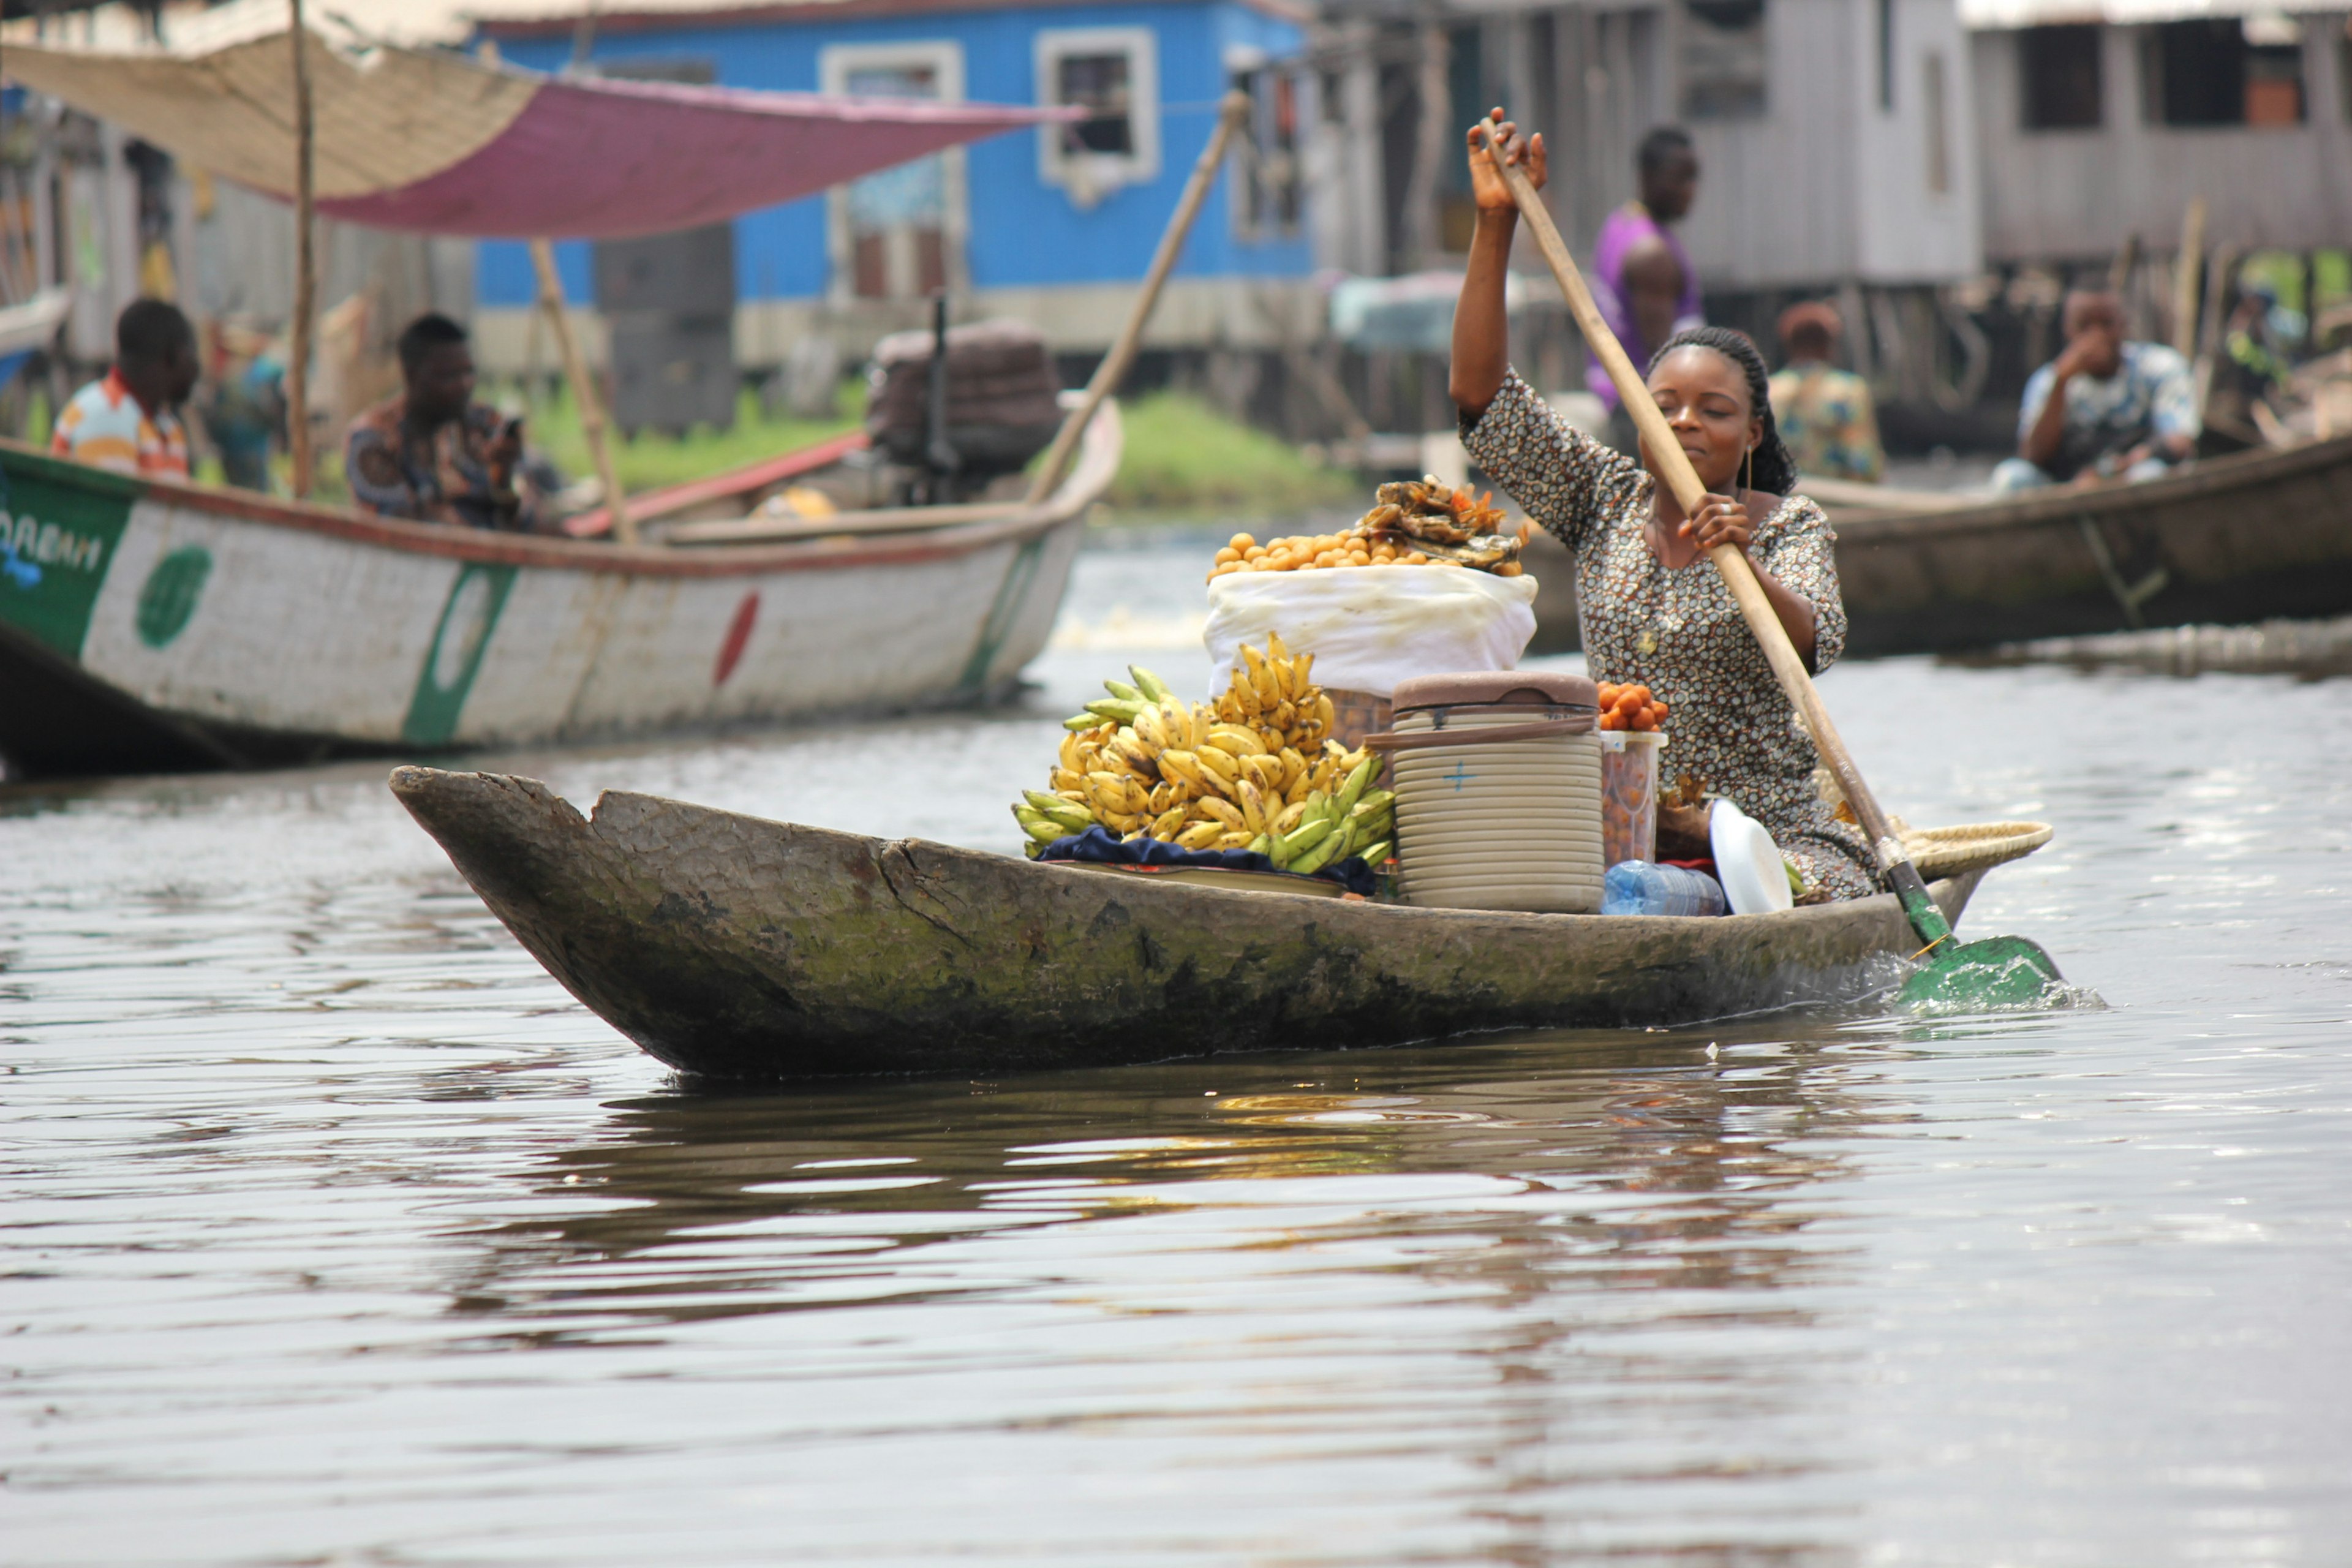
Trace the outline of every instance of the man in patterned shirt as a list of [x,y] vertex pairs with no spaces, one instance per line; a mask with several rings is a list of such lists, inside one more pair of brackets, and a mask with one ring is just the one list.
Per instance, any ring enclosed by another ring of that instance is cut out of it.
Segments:
[[190,476],[188,444],[179,412],[194,389],[200,372],[195,335],[186,316],[172,304],[145,298],[130,304],[117,320],[117,360],[106,376],[81,388],[63,409],[53,426],[51,453],[128,475],[186,481]]
[[1830,363],[1842,323],[1834,309],[1824,302],[1808,301],[1790,306],[1780,318],[1777,328],[1790,362],[1770,377],[1769,391],[1776,423],[1801,474],[1875,482],[1883,477],[1884,457],[1870,386],[1860,375],[1836,368]]
[[521,423],[473,400],[476,374],[465,328],[439,313],[426,313],[404,329],[397,344],[405,390],[356,417],[349,431],[345,461],[346,480],[354,501],[363,510],[389,517],[484,529],[529,531],[539,524],[537,499],[516,482],[521,454]]
[[2159,477],[2191,458],[2200,429],[2190,368],[2181,354],[2163,344],[2126,341],[2122,302],[2113,293],[2078,290],[2066,297],[2063,320],[2068,345],[2056,361],[2037,370],[2026,386],[2021,416],[2019,456],[2001,462],[1991,478],[1996,490],[2015,491],[2085,479],[2139,480]]

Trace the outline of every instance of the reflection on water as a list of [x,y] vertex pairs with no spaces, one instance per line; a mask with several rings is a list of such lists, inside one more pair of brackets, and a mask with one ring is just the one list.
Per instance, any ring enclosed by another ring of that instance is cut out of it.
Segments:
[[[1559,1041],[1534,1054],[1539,1076],[1458,1081],[1451,1060],[1349,1060],[1346,1077],[1279,1082],[1297,1064],[1266,1057],[1125,1072],[1109,1090],[1091,1073],[995,1085],[908,1083],[714,1097],[667,1096],[615,1104],[604,1138],[551,1159],[538,1191],[573,1210],[551,1225],[538,1215],[483,1236],[484,1259],[454,1293],[516,1307],[533,1293],[515,1279],[556,1267],[565,1311],[607,1295],[617,1311],[667,1313],[634,1297],[637,1271],[667,1279],[679,1249],[707,1261],[724,1238],[877,1227],[850,1272],[864,1277],[877,1258],[915,1259],[940,1243],[1100,1219],[1279,1205],[1335,1182],[1353,1191],[1366,1179],[1402,1196],[1422,1180],[1474,1177],[1479,1190],[1508,1196],[1519,1241],[1656,1253],[1667,1271],[1713,1284],[1719,1257],[1683,1257],[1683,1243],[1781,1236],[1800,1224],[1774,1209],[1785,1192],[1837,1172],[1837,1160],[1779,1148],[1776,1135],[1869,1112],[1834,1082],[1720,1071],[1688,1042],[1636,1052],[1608,1041],[1597,1065],[1561,1071],[1560,1061],[1596,1050]],[[803,1282],[832,1279],[841,1266],[836,1242],[784,1278],[759,1247],[730,1291],[730,1310],[789,1308]],[[590,1258],[622,1273],[583,1296],[574,1265]],[[1084,1109],[1087,1136],[1063,1138],[1072,1109]],[[1769,1257],[1759,1253],[1753,1285],[1772,1284]],[[1524,1054],[1485,1048],[1490,1068]],[[1199,1088],[1237,1078],[1255,1091]]]
[[[2344,938],[2352,688],[2223,677],[2190,681],[1900,662],[1833,670],[1825,689],[1884,795],[1915,821],[2052,819],[2059,840],[1987,881],[1963,931],[2032,934],[2113,1006],[2018,1018],[1781,1016],[1688,1031],[1533,1034],[1405,1051],[1228,1057],[989,1082],[853,1082],[766,1093],[691,1093],[579,1009],[508,940],[364,767],[15,794],[0,804],[0,1305],[3,1558],[12,1563],[362,1564],[744,1563],[2036,1564],[2329,1563],[2352,1533],[2345,1184],[2352,971]],[[1004,802],[1041,770],[1063,713],[1118,659],[1070,637],[1027,711],[511,760],[581,801],[619,784],[835,826],[1012,848]],[[1196,563],[1140,553],[1082,561],[1080,592],[1144,625],[1184,613]],[[1196,654],[1135,650],[1181,685],[1207,679]]]

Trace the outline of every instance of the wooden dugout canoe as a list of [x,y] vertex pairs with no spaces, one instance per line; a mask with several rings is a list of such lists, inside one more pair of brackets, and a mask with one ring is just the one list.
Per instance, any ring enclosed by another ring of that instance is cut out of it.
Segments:
[[[2282,450],[2259,450],[2214,458],[2158,480],[2081,490],[2053,489],[1922,510],[1914,493],[1883,509],[1838,508],[1832,511],[1842,589],[1850,622],[1848,657],[1957,651],[2015,641],[2159,626],[2334,616],[2352,612],[2352,437]],[[1565,651],[1578,647],[1572,556],[1540,532],[1528,544],[1528,569],[1540,583],[1536,651]]]
[[[588,818],[535,780],[411,767],[393,773],[391,789],[527,950],[582,1002],[663,1062],[690,1073],[745,1080],[879,1073],[974,1074],[1147,1061],[1223,1051],[1376,1046],[1513,1027],[1671,1024],[1859,993],[1917,944],[1892,895],[1765,916],[1706,919],[1494,914],[1232,891],[1052,866],[919,841],[889,841],[760,819],[647,795],[607,792]],[[1957,921],[1981,872],[1969,870],[1932,885],[1948,917]]]
[[818,484],[865,439],[856,435],[632,503],[666,518],[674,542],[631,546],[404,522],[236,491],[125,478],[0,440],[0,756],[18,777],[261,765],[331,756],[575,741],[982,700],[1008,687],[1050,637],[1088,508],[1116,475],[1121,443],[1117,410],[1108,405],[1091,423],[1072,473],[1045,502],[847,514],[822,523],[743,515],[784,484]]

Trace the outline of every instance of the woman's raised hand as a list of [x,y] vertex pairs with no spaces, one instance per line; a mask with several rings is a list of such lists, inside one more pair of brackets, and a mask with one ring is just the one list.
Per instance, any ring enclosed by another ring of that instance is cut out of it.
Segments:
[[1709,494],[1698,510],[1685,520],[1677,531],[1693,541],[1703,553],[1718,545],[1730,545],[1745,553],[1752,538],[1752,523],[1746,505],[1729,497]]
[[1488,160],[1486,140],[1491,135],[1501,149],[1505,163],[1522,166],[1535,189],[1541,190],[1547,182],[1548,162],[1543,135],[1522,138],[1515,122],[1506,121],[1504,110],[1497,106],[1465,132],[1475,205],[1481,211],[1507,211],[1516,216],[1517,205],[1507,185]]

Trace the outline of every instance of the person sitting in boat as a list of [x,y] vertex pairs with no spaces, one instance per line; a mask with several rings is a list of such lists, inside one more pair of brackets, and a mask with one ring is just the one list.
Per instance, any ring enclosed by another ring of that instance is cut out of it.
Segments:
[[[1827,668],[1842,652],[1847,629],[1827,521],[1817,503],[1791,492],[1796,474],[1772,416],[1766,367],[1750,341],[1729,328],[1698,327],[1671,335],[1652,356],[1646,385],[1709,492],[1706,506],[1687,517],[1646,453],[1636,461],[1570,425],[1508,365],[1504,281],[1518,213],[1479,140],[1489,130],[1539,189],[1547,173],[1542,138],[1523,140],[1498,110],[1469,136],[1476,224],[1454,324],[1451,388],[1469,456],[1575,554],[1582,647],[1596,679],[1645,684],[1669,706],[1666,773],[1692,776],[1765,826],[1816,900],[1860,898],[1876,889],[1872,858],[1862,833],[1832,814],[1812,782],[1819,758],[1706,550],[1720,543],[1744,551],[1795,647],[1813,671]],[[1662,853],[1673,853],[1662,825]]]
[[129,475],[187,481],[191,475],[188,443],[180,412],[195,388],[201,373],[196,337],[190,321],[175,305],[145,298],[128,305],[116,321],[116,362],[105,376],[79,389],[55,421],[49,447],[53,454]]
[[1869,384],[1858,374],[1837,368],[1830,362],[1843,324],[1834,308],[1822,301],[1805,301],[1790,306],[1779,319],[1778,331],[1789,362],[1770,378],[1770,400],[1776,422],[1801,473],[1876,483],[1882,477],[1885,460]]
[[358,416],[348,431],[345,460],[346,480],[355,504],[378,515],[483,529],[529,531],[539,526],[542,510],[534,487],[522,475],[521,422],[473,399],[477,374],[466,329],[445,315],[427,312],[408,324],[396,342],[404,391]]
[[2036,371],[2026,385],[2021,416],[2019,454],[1997,466],[1990,481],[1997,491],[2012,492],[2077,481],[2117,479],[2135,481],[2160,477],[2192,458],[2200,429],[2190,366],[2179,353],[2163,344],[2126,340],[2126,317],[2119,297],[2105,291],[2076,290],[2066,297],[2063,316],[2066,347],[2056,360]]

